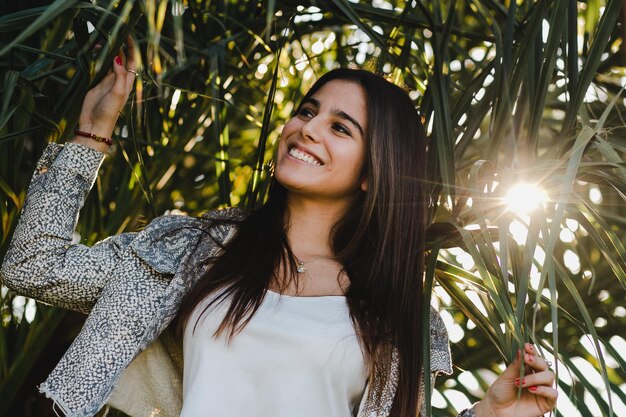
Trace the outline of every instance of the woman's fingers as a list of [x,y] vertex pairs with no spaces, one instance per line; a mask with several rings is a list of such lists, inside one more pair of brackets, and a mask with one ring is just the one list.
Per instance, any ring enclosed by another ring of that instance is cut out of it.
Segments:
[[532,368],[533,370],[542,371],[549,369],[547,362],[544,358],[539,356],[537,351],[535,347],[529,343],[525,343],[525,349],[524,360],[525,364]]
[[128,48],[127,54],[121,48],[119,54],[115,57],[113,67],[113,73],[115,74],[115,78],[114,82],[111,86],[110,91],[111,95],[117,99],[120,108],[124,106],[132,90],[136,74],[135,45],[131,36],[129,35],[126,41]]
[[129,35],[127,39],[126,43],[128,47],[127,68],[127,70],[133,71],[137,71],[135,56],[135,45],[133,40],[131,36]]
[[[123,59],[121,55],[117,55],[114,59],[113,69],[115,76],[115,81],[111,89],[111,92],[114,97],[121,102],[126,100],[127,95],[126,90],[126,81],[129,74],[126,70],[123,63]],[[124,103],[118,103],[123,106]]]
[[515,382],[516,386],[521,386],[527,389],[529,393],[544,398],[546,406],[545,412],[555,407],[558,395],[558,391],[553,387],[556,376],[550,368],[546,359],[538,355],[536,348],[531,343],[526,343],[524,347],[524,362],[533,371],[524,376],[521,381],[518,378]]
[[524,356],[525,364],[532,368],[533,370],[542,371],[549,369],[547,362],[545,359],[536,355],[526,353]]
[[125,42],[128,48],[127,54],[122,47],[118,55],[121,59],[122,65],[125,70],[125,77],[123,77],[124,83],[123,83],[125,94],[126,100],[130,94],[132,90],[135,78],[137,75],[137,69],[135,57],[135,45],[133,40],[130,34]]
[[532,393],[536,395],[544,397],[548,400],[550,404],[554,404],[558,397],[558,391],[552,387],[537,385],[539,386],[531,386],[528,390]]
[[129,35],[127,39],[128,53],[126,68],[129,75],[126,80],[126,89],[128,95],[132,89],[137,72],[137,66],[135,58],[135,46],[131,36]]
[[[545,413],[553,409],[556,405],[557,400],[558,396],[558,391],[552,387],[537,385],[539,386],[535,386],[529,387],[528,391],[533,394],[537,396],[537,405],[541,410],[542,413]],[[545,401],[538,401],[542,398]]]
[[541,385],[551,387],[555,380],[555,374],[549,370],[525,375],[520,381],[520,378],[516,378],[514,382],[516,386],[521,386],[525,388]]

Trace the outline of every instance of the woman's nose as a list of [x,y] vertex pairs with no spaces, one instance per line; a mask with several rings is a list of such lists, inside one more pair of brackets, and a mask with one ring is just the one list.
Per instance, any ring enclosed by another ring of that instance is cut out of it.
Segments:
[[321,138],[321,122],[320,124],[321,118],[318,116],[316,116],[306,121],[302,127],[302,134],[304,138],[311,140],[315,142],[319,142]]

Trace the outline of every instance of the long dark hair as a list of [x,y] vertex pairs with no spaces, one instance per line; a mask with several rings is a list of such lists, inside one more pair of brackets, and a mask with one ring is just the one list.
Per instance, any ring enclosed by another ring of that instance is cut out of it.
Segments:
[[[399,380],[391,412],[392,417],[413,417],[418,415],[419,382],[422,371],[422,331],[422,313],[426,206],[424,192],[426,138],[414,104],[403,89],[368,71],[342,68],[328,72],[316,82],[303,98],[303,103],[329,81],[338,79],[356,83],[363,88],[367,104],[366,152],[364,171],[368,184],[367,189],[332,229],[331,243],[334,253],[350,280],[346,295],[351,318],[368,361],[370,380],[375,376],[385,384],[391,376],[388,366],[392,349],[396,349],[399,361]],[[208,307],[231,296],[231,304],[215,336],[229,328],[230,339],[245,327],[260,305],[277,270],[291,271],[289,279],[297,280],[295,272],[296,261],[289,246],[284,222],[286,206],[286,189],[273,179],[267,201],[261,208],[250,213],[237,227],[237,233],[225,246],[221,254],[207,261],[212,264],[193,290],[186,296],[178,316],[177,331],[180,336],[186,322],[199,302],[218,289],[223,289]]]

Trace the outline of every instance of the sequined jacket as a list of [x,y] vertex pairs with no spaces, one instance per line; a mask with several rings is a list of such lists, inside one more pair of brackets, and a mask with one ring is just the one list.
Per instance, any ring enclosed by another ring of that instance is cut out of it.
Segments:
[[[39,390],[54,401],[55,407],[68,417],[90,417],[108,404],[134,417],[177,417],[182,407],[182,343],[175,338],[170,325],[177,312],[182,298],[205,271],[206,257],[218,254],[220,244],[233,235],[236,227],[215,221],[242,215],[236,210],[213,211],[200,218],[166,214],[153,220],[141,232],[125,233],[107,238],[90,247],[72,242],[80,210],[95,180],[104,155],[84,145],[69,143],[64,146],[52,143],[45,149],[33,175],[19,221],[0,271],[4,285],[18,293],[46,303],[88,314],[84,326],[60,361],[44,382],[39,385]],[[397,377],[397,360],[390,359],[393,381],[387,384],[369,380],[355,415],[362,417],[387,417],[395,392]],[[439,314],[431,309],[431,378],[440,372],[452,373],[447,333]],[[382,401],[371,400],[382,389]]]

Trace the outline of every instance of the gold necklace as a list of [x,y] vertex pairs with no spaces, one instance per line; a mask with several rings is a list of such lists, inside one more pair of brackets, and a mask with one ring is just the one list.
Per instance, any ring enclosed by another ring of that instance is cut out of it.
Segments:
[[313,262],[318,260],[325,259],[336,259],[336,257],[320,257],[305,261],[300,260],[294,253],[294,256],[298,264],[296,269],[298,273],[303,274],[307,271],[307,268],[305,264]]

